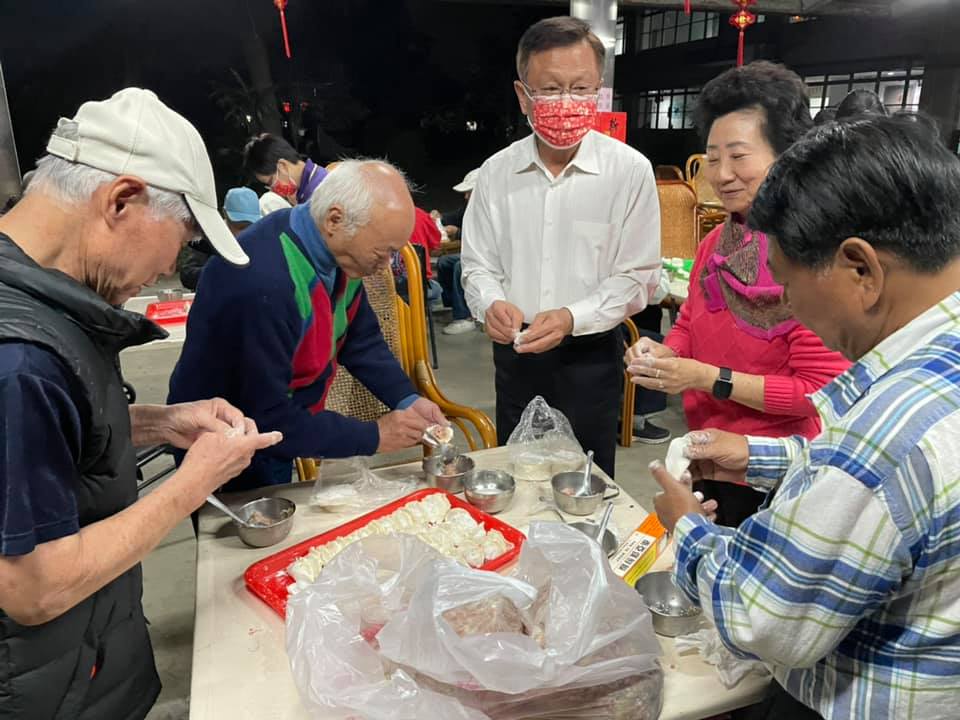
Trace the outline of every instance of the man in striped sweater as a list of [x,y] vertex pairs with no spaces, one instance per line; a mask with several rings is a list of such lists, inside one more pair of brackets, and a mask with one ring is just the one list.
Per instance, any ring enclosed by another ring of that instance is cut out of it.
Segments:
[[[249,469],[229,484],[230,491],[289,482],[294,457],[346,457],[393,451],[415,445],[428,425],[446,422],[441,411],[433,402],[419,396],[385,342],[376,317],[368,302],[360,279],[380,271],[411,236],[415,209],[405,180],[397,169],[382,161],[344,161],[316,190],[309,203],[271,214],[241,234],[238,241],[252,259],[249,267],[240,271],[214,257],[207,265],[190,313],[183,352],[170,380],[170,399],[225,397],[265,430],[282,430],[285,441],[256,456]],[[327,394],[340,363],[393,411],[374,422],[362,422],[324,409]]]

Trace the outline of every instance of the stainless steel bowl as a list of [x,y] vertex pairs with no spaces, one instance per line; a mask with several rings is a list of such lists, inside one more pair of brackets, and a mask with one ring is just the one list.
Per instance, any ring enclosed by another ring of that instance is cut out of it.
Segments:
[[463,481],[464,491],[467,501],[479,509],[490,514],[496,514],[506,509],[511,503],[515,493],[516,483],[513,476],[503,471],[487,470],[475,471],[472,476]]
[[[608,557],[612,556],[616,551],[618,547],[617,541],[613,532],[608,527],[604,532],[604,537],[601,545],[602,549]],[[575,522],[568,525],[579,530],[592,539],[596,539],[597,532],[599,529],[599,525],[585,522]]]
[[162,289],[158,291],[158,301],[165,302],[179,300],[183,298],[183,291],[179,289]]
[[465,480],[472,476],[475,465],[473,459],[464,455],[456,456],[451,464],[452,468],[446,468],[442,457],[438,455],[426,458],[423,462],[423,469],[427,483],[431,486],[454,494],[463,492]]
[[235,514],[249,523],[255,514],[268,520],[273,524],[261,526],[247,526],[234,522],[241,540],[246,544],[252,547],[266,547],[277,543],[286,538],[292,528],[296,506],[294,502],[285,498],[262,498],[243,505]]
[[619,488],[609,485],[597,475],[591,474],[589,494],[577,495],[583,486],[583,472],[563,472],[554,476],[551,481],[554,500],[559,509],[566,513],[581,516],[589,515],[596,511],[602,502],[617,497],[620,492]]
[[700,608],[690,602],[684,593],[676,587],[669,572],[660,571],[648,573],[640,577],[635,584],[635,589],[642,596],[652,615],[654,628],[657,633],[669,637],[684,635],[696,631],[699,626],[702,612]]

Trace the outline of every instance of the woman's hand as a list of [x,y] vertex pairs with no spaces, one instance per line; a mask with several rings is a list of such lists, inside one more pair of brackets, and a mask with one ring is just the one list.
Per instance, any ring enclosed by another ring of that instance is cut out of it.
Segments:
[[658,359],[662,358],[675,357],[675,352],[670,348],[647,337],[641,337],[635,344],[628,349],[624,357],[625,364],[629,366],[633,362],[640,359],[645,356],[651,356]]
[[649,390],[664,392],[670,394],[678,394],[688,390],[712,391],[713,385],[719,375],[719,368],[692,359],[673,357],[656,358],[651,354],[645,354],[629,363],[627,370],[633,383]]

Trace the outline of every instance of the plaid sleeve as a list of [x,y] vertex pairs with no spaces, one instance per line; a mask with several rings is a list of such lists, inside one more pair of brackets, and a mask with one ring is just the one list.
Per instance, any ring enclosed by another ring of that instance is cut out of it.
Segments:
[[883,501],[870,489],[839,470],[828,467],[821,470],[804,492],[787,492],[770,507],[747,519],[736,532],[716,527],[702,518],[686,515],[675,527],[676,554],[675,579],[680,587],[699,602],[713,620],[725,645],[737,654],[790,668],[809,667],[834,649],[860,619],[885,604],[912,566],[908,547]]
[[771,491],[783,479],[788,469],[803,453],[808,445],[808,441],[800,436],[776,438],[748,436],[749,454],[749,462],[747,470],[747,482],[754,487]]

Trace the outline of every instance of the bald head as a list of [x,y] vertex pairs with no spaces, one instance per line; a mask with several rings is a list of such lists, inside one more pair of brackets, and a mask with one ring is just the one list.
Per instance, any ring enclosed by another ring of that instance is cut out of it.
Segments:
[[387,162],[375,160],[344,160],[324,179],[310,200],[310,212],[338,264],[350,278],[360,278],[376,273],[388,264],[392,252],[398,251],[409,241],[415,221],[414,206],[407,182],[402,172]]

